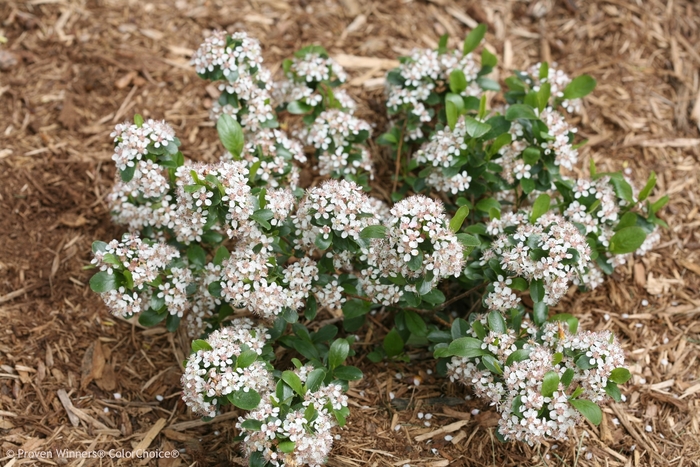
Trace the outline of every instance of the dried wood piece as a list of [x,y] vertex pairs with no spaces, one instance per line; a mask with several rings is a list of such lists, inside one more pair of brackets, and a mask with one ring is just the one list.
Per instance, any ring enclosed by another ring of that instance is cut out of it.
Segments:
[[74,427],[78,427],[80,423],[80,419],[75,413],[75,408],[69,398],[65,390],[60,389],[57,391],[57,395],[60,401],[67,413],[69,420]]
[[458,430],[468,424],[470,420],[461,420],[442,427],[438,429],[415,437],[415,440],[419,442],[427,440],[443,434],[450,433]]
[[160,418],[149,430],[144,437],[138,444],[134,449],[135,452],[141,450],[147,449],[150,445],[152,441],[156,438],[167,422],[165,418]]
[[370,57],[366,57],[344,54],[336,54],[333,58],[342,66],[349,69],[364,68],[374,68],[388,70],[395,68],[399,66],[399,60]]

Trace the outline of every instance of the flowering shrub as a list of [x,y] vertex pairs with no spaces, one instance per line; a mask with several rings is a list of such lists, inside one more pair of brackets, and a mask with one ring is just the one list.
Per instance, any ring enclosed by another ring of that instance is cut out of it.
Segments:
[[[447,51],[445,37],[437,50],[415,50],[387,75],[387,109],[391,127],[376,139],[394,159],[392,206],[370,195],[375,170],[368,143],[372,125],[354,116],[356,104],[339,86],[347,79],[344,71],[320,46],[307,47],[282,64],[283,81],[275,83],[264,66],[258,41],[242,33],[214,32],[193,55],[192,63],[200,77],[216,82],[221,93],[211,110],[224,151],[218,163],[185,160],[172,128],[163,122],[140,118],[118,125],[113,133],[117,179],[108,200],[114,221],[128,229],[120,241],[93,243],[93,266],[100,269],[89,282],[114,315],[152,326],[164,321],[168,330],[176,331],[184,317],[186,331],[193,340],[182,380],[184,401],[197,414],[214,418],[227,403],[242,410],[237,427],[250,465],[323,465],[333,443],[332,427],[344,424],[349,412],[344,390],[363,373],[345,361],[354,355],[354,335],[370,311],[382,309],[392,313],[394,325],[380,347],[367,354],[368,360],[405,359],[405,346],[432,350],[440,373],[470,386],[500,412],[498,436],[534,444],[547,438],[562,439],[583,416],[595,425],[601,421],[600,403],[622,397],[618,386],[629,379],[623,353],[613,334],[578,331],[578,320],[570,313],[549,313],[572,286],[592,290],[633,254],[642,255],[654,247],[664,222],[655,215],[669,199],[648,202],[656,181],[654,173],[639,192],[621,173],[598,173],[593,163],[586,179],[568,175],[578,162],[577,132],[565,115],[579,110],[596,81],[585,75],[573,79],[543,62],[504,80],[507,90],[494,99],[502,104],[490,106],[486,91],[500,91],[500,84],[487,77],[497,65],[496,57],[483,48],[480,58],[474,54],[486,31],[480,25],[466,37],[462,51]],[[332,178],[305,190],[299,187],[300,168],[308,163],[306,149],[322,175]],[[340,319],[345,337],[337,325],[314,323],[320,313]],[[293,129],[293,138],[280,129],[278,115],[300,115],[284,123]]]

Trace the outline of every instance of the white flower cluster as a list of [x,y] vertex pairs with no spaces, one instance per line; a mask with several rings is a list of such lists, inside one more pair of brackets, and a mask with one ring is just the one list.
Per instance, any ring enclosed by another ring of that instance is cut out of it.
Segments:
[[274,389],[274,382],[271,373],[263,361],[255,360],[247,366],[242,366],[236,360],[245,351],[249,350],[261,355],[263,347],[270,336],[264,327],[254,325],[252,321],[246,318],[239,318],[232,321],[229,326],[213,332],[206,340],[211,349],[201,349],[189,355],[181,382],[183,389],[183,401],[195,412],[203,416],[212,417],[216,416],[220,403],[219,399],[237,391],[255,391],[262,394],[267,394]]
[[275,120],[274,110],[270,104],[271,97],[270,92],[272,85],[271,73],[261,65],[263,61],[259,42],[243,32],[237,32],[229,36],[225,31],[215,31],[200,46],[193,56],[191,63],[199,74],[209,79],[222,81],[218,89],[223,93],[212,107],[210,117],[215,121],[223,112],[237,119],[246,130],[253,132],[265,127],[266,122]]
[[207,330],[207,324],[206,320],[212,317],[217,306],[221,305],[220,298],[212,296],[208,289],[211,284],[220,280],[221,274],[221,267],[213,263],[207,263],[200,275],[196,280],[197,289],[192,297],[192,308],[186,317],[186,327],[188,336],[195,339],[199,337],[203,332]]
[[[311,290],[312,282],[318,279],[318,268],[312,259],[305,257],[299,261],[288,265],[283,270],[276,265],[269,246],[264,246],[259,252],[250,247],[241,247],[232,252],[230,258],[222,263],[221,295],[227,302],[236,307],[243,307],[267,319],[272,319],[287,309],[297,310],[302,307]],[[263,245],[271,243],[272,239],[263,238]]]
[[467,147],[465,140],[467,135],[464,116],[458,118],[453,131],[448,127],[437,131],[431,136],[430,141],[417,151],[414,157],[419,163],[429,165],[433,167],[426,179],[426,184],[439,191],[455,195],[468,189],[472,179],[465,170],[448,178],[441,169],[451,167],[455,161]]
[[190,309],[192,303],[188,301],[187,291],[188,285],[194,281],[192,273],[187,267],[181,268],[173,267],[163,283],[158,286],[158,290],[157,297],[164,300],[165,305],[168,311],[171,315],[175,315],[179,317],[183,317],[184,313]]
[[148,282],[154,282],[160,275],[166,271],[172,261],[180,257],[179,253],[175,247],[161,243],[153,243],[141,240],[136,234],[125,233],[121,241],[113,240],[105,246],[103,250],[96,251],[91,262],[101,270],[111,275],[116,271],[129,273],[134,287],[129,291],[123,284],[116,289],[100,294],[112,314],[116,316],[127,318],[148,308],[151,295],[151,287],[146,287]]
[[324,242],[336,237],[353,240],[359,244],[360,238],[360,232],[366,227],[379,221],[372,216],[373,206],[368,197],[356,183],[345,180],[328,180],[321,185],[309,189],[301,202],[293,219],[299,248],[309,251],[315,250],[314,245],[318,238]]
[[[540,73],[541,63],[537,63],[526,70],[532,79],[532,87],[534,91],[538,91],[543,83],[550,83],[550,92],[552,97],[560,99],[564,97],[564,90],[572,80],[568,75],[561,70],[556,68],[557,64],[553,62],[548,68],[548,75],[544,78],[540,78]],[[575,112],[580,112],[581,104],[581,99],[572,99],[568,100],[563,100],[561,105],[570,113]]]
[[150,178],[158,177],[149,173],[154,167],[148,167],[139,163],[149,152],[149,148],[158,149],[167,147],[175,141],[174,130],[164,121],[149,119],[140,126],[126,122],[116,125],[115,130],[109,135],[114,138],[115,146],[113,158],[119,170],[125,170],[129,167],[136,167],[145,179],[144,182],[152,182]]
[[[483,357],[469,358],[453,357],[447,366],[450,379],[472,386],[477,396],[490,400],[500,413],[499,431],[505,438],[523,441],[531,445],[549,439],[566,439],[570,429],[580,422],[582,416],[569,402],[575,387],[584,389],[577,397],[598,403],[607,401],[605,387],[613,370],[624,365],[623,350],[608,331],[596,333],[590,332],[570,334],[566,323],[546,323],[542,329],[541,338],[535,341],[538,331],[527,321],[522,323],[522,329],[530,336],[520,350],[528,352],[527,357],[506,365],[507,358],[518,349],[514,342],[524,339],[511,329],[504,333],[491,331],[484,337],[481,349],[497,361],[502,370],[502,374],[495,374],[481,364]],[[542,387],[546,373],[555,372],[560,382],[551,395],[544,396]],[[567,372],[571,374],[567,385],[562,382]],[[479,320],[483,326],[487,325],[487,319],[483,317]],[[470,336],[476,338],[476,333],[469,329]],[[555,354],[562,356],[555,359]]]
[[553,138],[540,143],[546,155],[553,153],[555,156],[554,163],[572,171],[578,159],[578,150],[574,148],[570,141],[570,135],[577,132],[577,128],[569,124],[561,113],[550,107],[546,107],[538,116],[548,128],[548,134]]
[[353,175],[363,172],[374,174],[370,152],[364,144],[359,144],[354,140],[363,132],[371,133],[371,126],[367,122],[339,109],[329,109],[322,112],[308,129],[302,130],[301,136],[307,144],[317,149],[320,174],[337,177],[342,177],[346,175]]
[[[287,136],[286,132],[276,129],[264,129],[251,134],[243,149],[241,156],[246,163],[249,170],[255,163],[260,162],[256,175],[263,181],[266,186],[276,188],[282,186],[288,187],[293,190],[298,185],[300,170],[291,161],[296,161],[302,164],[306,163],[307,159],[303,147],[300,142]],[[227,152],[222,156],[221,161],[232,161],[232,155]]]
[[[550,306],[555,305],[568,290],[570,282],[585,273],[590,261],[590,248],[585,238],[572,223],[567,221],[562,216],[549,212],[539,218],[534,225],[527,220],[529,216],[522,213],[505,215],[500,219],[493,219],[487,226],[487,232],[503,232],[506,227],[515,227],[515,233],[508,235],[502,233],[482,255],[481,264],[485,265],[491,258],[498,258],[503,269],[528,281],[543,280],[545,295],[543,301]],[[501,296],[499,301],[496,294],[493,303],[497,306],[508,297]],[[507,295],[505,289],[499,294]],[[533,260],[533,252],[538,258]]]
[[[410,113],[418,118],[420,122],[426,123],[431,121],[433,116],[427,105],[427,100],[436,88],[449,80],[449,75],[455,70],[462,70],[469,86],[460,94],[467,96],[478,96],[483,92],[476,82],[479,65],[475,62],[471,53],[463,56],[457,50],[451,53],[439,54],[436,50],[424,49],[414,49],[409,57],[405,58],[396,71],[398,75],[397,79],[400,83],[388,78],[386,91],[388,96],[387,105],[391,114],[404,110],[410,110]],[[411,135],[413,140],[422,136],[422,131]]]
[[[274,402],[274,394],[264,398],[259,407],[244,418],[240,417],[237,426],[243,436],[244,453],[247,457],[256,452],[261,452],[264,460],[275,466],[302,466],[319,467],[324,465],[333,443],[333,436],[330,430],[337,424],[331,411],[346,408],[348,400],[340,386],[333,384],[319,388],[316,392],[305,392],[302,408],[282,414]],[[284,452],[278,448],[284,442],[294,442],[292,452]],[[257,421],[260,425],[260,429],[247,429],[243,424],[247,421]],[[306,380],[307,371],[297,371],[303,384]],[[314,415],[307,420],[307,407],[314,407]]]
[[[593,234],[604,247],[608,247],[611,239],[615,232],[614,228],[620,219],[621,207],[628,203],[619,198],[615,191],[611,178],[607,176],[603,176],[594,180],[576,179],[573,186],[573,194],[574,200],[564,209],[563,216],[569,221],[582,227],[587,234]],[[591,290],[602,284],[603,280],[603,273],[593,260],[589,265],[589,271],[578,283]],[[645,239],[644,243],[634,252],[638,256],[643,256],[650,251],[660,240],[660,234],[657,226]],[[625,263],[631,254],[617,255],[608,254],[608,261],[615,268]],[[635,194],[632,199],[637,199]]]
[[448,224],[442,203],[421,195],[414,195],[395,204],[390,212],[392,216],[387,223],[387,237],[383,239],[373,239],[371,243],[372,248],[366,251],[366,260],[369,265],[377,268],[381,275],[394,277],[400,275],[406,278],[414,278],[423,277],[431,273],[435,280],[461,275],[464,263],[463,248],[456,236],[447,226]]
[[[288,69],[285,74],[285,79],[275,84],[273,92],[274,101],[279,105],[297,101],[313,108],[323,104],[324,97],[317,86],[322,82],[327,82],[333,86],[343,83],[347,80],[347,75],[342,67],[334,60],[325,54],[318,51],[309,51],[301,57],[295,57],[290,61]],[[351,113],[356,108],[356,104],[344,90],[333,89],[333,95],[343,108]]]

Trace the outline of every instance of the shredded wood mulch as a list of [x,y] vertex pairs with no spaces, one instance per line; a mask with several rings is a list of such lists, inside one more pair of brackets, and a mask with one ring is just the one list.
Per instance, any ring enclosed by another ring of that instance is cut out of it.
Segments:
[[[530,447],[514,443],[502,444],[493,436],[497,415],[465,389],[433,374],[431,356],[416,352],[409,363],[371,364],[364,356],[354,359],[367,376],[349,390],[352,414],[328,462],[332,466],[483,466],[498,465],[587,466],[700,465],[700,233],[700,132],[700,5],[690,0],[566,0],[507,1],[327,0],[323,2],[271,0],[156,0],[149,2],[114,0],[6,0],[0,4],[0,70],[0,461],[6,465],[245,465],[234,442],[236,413],[230,411],[209,424],[193,417],[180,401],[179,377],[188,342],[159,328],[144,330],[112,318],[88,287],[91,241],[119,237],[120,229],[112,224],[104,200],[113,180],[110,133],[114,125],[140,111],[145,117],[166,118],[177,131],[188,158],[215,161],[221,149],[207,111],[212,95],[188,64],[188,57],[211,28],[244,29],[262,41],[266,63],[274,69],[300,46],[315,43],[325,46],[350,72],[349,92],[361,103],[360,116],[376,123],[379,134],[387,123],[383,111],[383,74],[414,46],[435,47],[441,34],[449,33],[455,46],[478,21],[488,23],[487,46],[499,55],[501,70],[520,69],[542,60],[554,62],[571,75],[590,73],[599,83],[579,120],[580,133],[590,141],[581,154],[584,167],[592,157],[601,169],[626,169],[640,186],[651,169],[659,175],[655,196],[670,195],[671,203],[660,213],[670,226],[654,252],[628,266],[591,294],[572,293],[557,308],[579,316],[583,329],[615,331],[626,348],[633,379],[622,388],[627,402],[606,407],[600,427],[582,423],[567,442]],[[58,458],[55,451],[134,450],[178,450],[178,459],[143,460]],[[392,320],[379,313],[359,335],[368,350],[380,343]],[[373,148],[379,164],[378,190],[387,183],[391,170],[380,148]],[[52,458],[42,460],[12,457],[10,453],[54,450]]]

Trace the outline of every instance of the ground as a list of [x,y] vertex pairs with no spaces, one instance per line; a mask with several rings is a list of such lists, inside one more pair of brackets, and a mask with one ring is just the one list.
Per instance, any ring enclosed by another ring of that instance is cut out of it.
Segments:
[[[602,169],[627,169],[639,185],[653,169],[659,176],[655,198],[667,193],[672,200],[660,215],[671,225],[653,253],[628,265],[592,294],[573,293],[557,307],[578,316],[587,330],[611,329],[622,339],[634,377],[623,389],[627,402],[608,406],[601,427],[582,423],[567,442],[537,446],[498,442],[494,436],[495,413],[477,399],[464,400],[469,391],[432,375],[429,355],[413,354],[411,364],[372,365],[364,356],[354,359],[367,376],[350,390],[352,415],[329,459],[330,466],[611,465],[699,465],[700,447],[700,298],[699,133],[700,105],[695,105],[700,86],[700,4],[686,0],[411,1],[157,0],[4,0],[0,8],[0,72],[0,380],[0,462],[9,465],[96,465],[133,464],[109,459],[17,459],[9,451],[148,449],[178,450],[179,459],[144,460],[143,465],[242,465],[230,412],[212,423],[203,423],[187,411],[179,397],[180,365],[188,342],[161,329],[143,330],[112,318],[86,285],[92,272],[81,269],[90,261],[90,243],[95,239],[110,240],[121,233],[111,222],[104,200],[113,180],[110,132],[114,125],[140,111],[145,117],[166,118],[176,130],[188,158],[213,161],[221,150],[206,111],[211,102],[210,92],[188,64],[188,57],[209,29],[245,30],[261,40],[266,63],[275,69],[302,44],[323,44],[350,71],[349,93],[363,103],[359,115],[377,124],[377,133],[384,127],[382,77],[394,59],[416,46],[435,46],[441,34],[449,33],[455,45],[477,21],[488,23],[487,45],[501,58],[502,70],[520,69],[542,60],[554,61],[571,75],[590,73],[600,83],[580,118],[580,133],[591,141],[582,153],[584,167],[592,157]],[[379,317],[360,336],[369,349],[381,341],[388,324]],[[374,149],[381,175],[388,172],[379,147]]]

